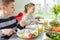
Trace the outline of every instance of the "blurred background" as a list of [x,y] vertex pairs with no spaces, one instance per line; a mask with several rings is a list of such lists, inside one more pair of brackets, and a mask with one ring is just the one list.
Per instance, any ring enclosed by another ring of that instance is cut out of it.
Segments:
[[[51,11],[51,8],[54,6],[54,4],[60,4],[60,0],[15,0],[15,7],[16,7],[15,15],[17,15],[18,13],[24,9],[24,5],[30,3],[31,2],[34,3],[36,5],[35,13],[34,14],[35,14],[35,16],[39,17],[38,16],[41,16],[49,19],[54,18],[54,15],[53,12]],[[60,17],[59,15],[58,17]],[[60,15],[60,14],[59,14]]]

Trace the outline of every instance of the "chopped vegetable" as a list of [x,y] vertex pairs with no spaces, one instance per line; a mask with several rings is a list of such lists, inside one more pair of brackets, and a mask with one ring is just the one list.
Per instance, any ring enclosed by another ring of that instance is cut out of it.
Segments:
[[60,34],[56,32],[47,32],[46,35],[52,39],[55,40],[60,40]]
[[35,37],[39,34],[37,32],[34,32],[33,36]]
[[29,35],[29,38],[33,38],[33,34],[31,32]]

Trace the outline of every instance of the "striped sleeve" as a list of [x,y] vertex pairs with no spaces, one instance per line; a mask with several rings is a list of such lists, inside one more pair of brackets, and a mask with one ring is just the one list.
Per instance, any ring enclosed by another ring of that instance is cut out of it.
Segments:
[[17,28],[22,29],[26,28],[25,27],[25,25],[23,28],[17,20]]
[[5,19],[0,19],[0,29],[3,29],[12,28],[16,27],[16,23],[17,25],[16,20],[17,19],[12,18],[14,17],[10,17]]
[[0,38],[3,36],[1,30],[0,31]]

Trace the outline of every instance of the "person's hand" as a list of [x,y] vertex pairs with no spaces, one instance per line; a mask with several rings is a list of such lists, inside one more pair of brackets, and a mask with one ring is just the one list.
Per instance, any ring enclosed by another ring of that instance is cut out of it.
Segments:
[[23,27],[26,26],[27,22],[26,21],[22,21],[20,25]]
[[39,23],[39,21],[40,20],[36,19],[35,18],[34,23],[38,24],[36,23]]
[[9,36],[13,34],[14,33],[16,33],[16,31],[12,29],[3,29],[1,30],[3,35],[8,35]]

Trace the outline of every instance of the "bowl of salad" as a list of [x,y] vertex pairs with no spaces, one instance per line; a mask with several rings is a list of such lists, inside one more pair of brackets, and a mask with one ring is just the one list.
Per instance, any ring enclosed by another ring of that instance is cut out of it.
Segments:
[[46,33],[47,37],[51,38],[53,40],[60,40],[60,33],[58,32],[48,32]]

